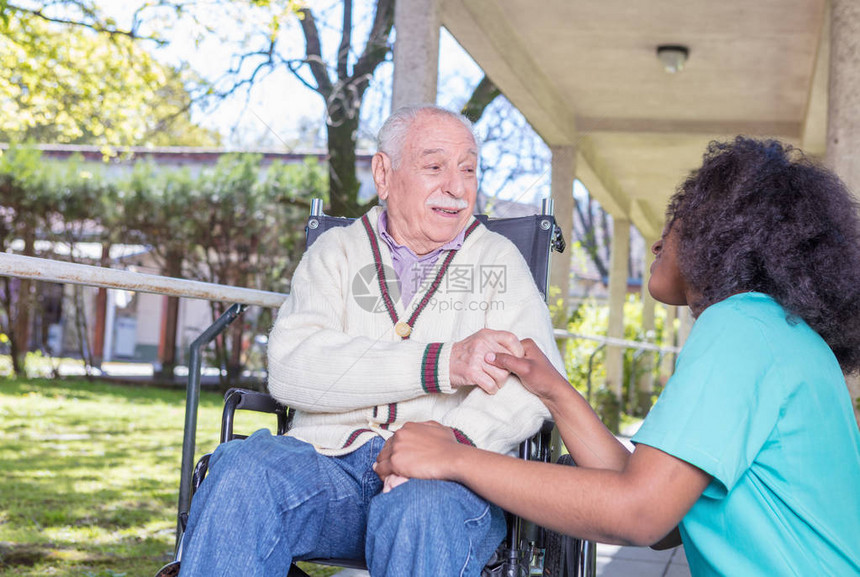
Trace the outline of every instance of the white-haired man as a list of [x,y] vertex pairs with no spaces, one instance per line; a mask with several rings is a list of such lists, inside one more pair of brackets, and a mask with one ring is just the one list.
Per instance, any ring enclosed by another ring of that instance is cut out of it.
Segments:
[[365,558],[372,576],[417,576],[478,575],[505,534],[503,512],[457,483],[389,478],[384,482],[372,472],[375,458],[390,435],[408,421],[436,421],[451,428],[460,442],[499,452],[508,452],[537,430],[548,414],[542,403],[523,388],[514,376],[485,362],[489,353],[523,354],[520,338],[532,337],[562,370],[547,309],[517,248],[472,217],[477,191],[478,143],[466,118],[435,106],[418,106],[395,111],[382,128],[371,171],[382,203],[347,227],[329,230],[308,250],[295,272],[290,296],[280,310],[269,344],[269,390],[276,399],[298,410],[290,434],[281,438],[260,430],[245,441],[223,444],[212,456],[209,475],[194,498],[184,544],[181,575],[283,575],[292,560],[320,557]]

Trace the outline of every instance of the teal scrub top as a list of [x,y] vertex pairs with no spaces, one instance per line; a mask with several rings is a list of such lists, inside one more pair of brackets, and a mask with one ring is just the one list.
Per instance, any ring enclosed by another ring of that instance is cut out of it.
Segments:
[[743,292],[709,307],[699,316],[676,363],[676,371],[632,442],[652,446],[698,467],[714,479],[681,522],[680,529],[692,575],[705,576],[860,575],[860,435],[845,381],[835,356],[824,340],[803,321],[790,315],[768,295]]

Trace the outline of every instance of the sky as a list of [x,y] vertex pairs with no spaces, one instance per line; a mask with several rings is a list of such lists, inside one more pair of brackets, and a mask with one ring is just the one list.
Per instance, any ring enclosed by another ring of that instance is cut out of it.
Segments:
[[[307,87],[283,66],[279,66],[251,89],[212,107],[195,109],[193,118],[199,124],[219,130],[228,148],[248,148],[263,140],[267,147],[281,147],[292,142],[310,124],[321,126],[324,121],[323,98]],[[243,10],[238,4],[231,9],[217,14],[214,10],[202,10],[200,20],[211,25],[215,33],[209,33],[191,17],[177,19],[174,13],[151,11],[152,24],[142,28],[142,32],[155,32],[171,40],[163,47],[150,49],[158,59],[173,66],[186,65],[210,81],[217,81],[236,61],[232,57],[246,40],[245,30],[265,30],[268,24],[264,10]],[[460,106],[483,75],[482,71],[444,28],[440,38],[440,59],[439,104]],[[390,109],[390,85],[393,66],[390,61],[379,66],[363,103],[363,127],[368,139],[373,136]],[[340,2],[333,0],[318,0],[312,4],[319,25],[324,54],[330,62],[339,42]],[[291,15],[279,18],[282,26],[280,41],[281,54],[299,59],[304,53],[304,40],[297,17]],[[102,0],[102,7],[122,25],[130,26],[132,14],[141,0]],[[372,0],[357,0],[354,17],[353,40],[366,38],[373,7]]]
[[[282,148],[299,134],[304,118],[319,122],[323,119],[324,108],[322,98],[304,85],[283,67],[278,67],[249,91],[237,94],[216,105],[203,108],[198,106],[193,109],[192,118],[196,123],[221,133],[223,143],[227,149],[272,148]],[[225,12],[218,12],[206,6],[215,4],[204,0],[199,23],[189,16],[177,19],[173,12],[149,11],[151,20],[142,29],[143,34],[155,32],[170,41],[162,47],[150,46],[151,53],[161,61],[175,67],[185,65],[213,83],[223,76],[235,62],[233,56],[246,42],[244,30],[253,29],[265,30],[267,23],[263,18],[253,19],[254,14],[261,14],[262,10],[241,10],[238,5]],[[103,0],[100,4],[106,12],[116,18],[121,26],[130,26],[131,16],[142,0]],[[282,41],[289,55],[299,56],[303,48],[299,27],[294,17],[287,17],[282,35]],[[208,33],[205,27],[208,23],[215,33]]]
[[[308,119],[318,124],[324,120],[323,99],[281,66],[252,89],[247,97],[243,94],[209,110],[195,109],[195,121],[210,127],[217,127],[226,139],[225,144],[238,147],[247,146],[257,133],[276,134],[285,140],[299,133]],[[176,20],[174,13],[165,13],[142,32],[156,32],[171,40],[165,47],[152,49],[153,54],[162,61],[173,66],[187,65],[212,82],[221,77],[235,60],[230,59],[244,39],[244,30],[257,28],[264,31],[267,23],[262,10],[243,10],[236,5],[231,11],[215,14],[211,12],[201,17],[215,29],[215,34],[207,33],[189,17]],[[440,34],[439,88],[437,101],[441,106],[460,107],[484,74],[480,68],[443,27]],[[389,61],[379,65],[363,105],[364,118],[368,135],[374,134],[390,108],[390,87],[393,64]],[[324,56],[331,62],[339,41],[340,3],[336,0],[318,0],[312,3],[321,32]],[[301,58],[304,53],[304,40],[296,16],[281,17],[282,28],[280,43],[282,53],[288,57]],[[353,40],[366,39],[373,6],[373,0],[357,0],[354,21]],[[141,4],[141,0],[102,1],[104,8],[122,24],[129,26],[134,9]]]

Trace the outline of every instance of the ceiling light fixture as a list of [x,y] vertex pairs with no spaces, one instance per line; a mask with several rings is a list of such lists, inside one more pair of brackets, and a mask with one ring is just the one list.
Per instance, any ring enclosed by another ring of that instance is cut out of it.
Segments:
[[657,47],[657,54],[658,58],[662,64],[664,69],[668,73],[673,74],[682,70],[689,55],[689,48],[683,45],[661,45]]

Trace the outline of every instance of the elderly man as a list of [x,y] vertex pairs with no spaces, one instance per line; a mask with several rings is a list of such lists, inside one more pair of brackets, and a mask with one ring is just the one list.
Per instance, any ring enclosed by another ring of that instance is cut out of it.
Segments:
[[269,344],[269,390],[276,399],[298,410],[290,434],[281,438],[260,430],[246,440],[220,446],[211,459],[210,472],[194,499],[184,545],[181,575],[283,575],[292,560],[317,557],[366,558],[372,576],[417,576],[478,575],[502,539],[505,528],[502,512],[458,483],[387,478],[385,485],[372,471],[375,458],[393,432],[409,421],[436,421],[451,428],[460,442],[504,453],[535,432],[548,414],[541,401],[526,391],[514,376],[486,362],[488,353],[503,352],[522,356],[519,338],[533,337],[561,370],[547,309],[516,246],[488,230],[472,217],[477,191],[478,144],[467,119],[433,105],[400,109],[389,118],[379,133],[379,151],[372,160],[373,177],[382,204],[349,226],[328,231],[307,252],[295,272],[290,296],[280,310]]

